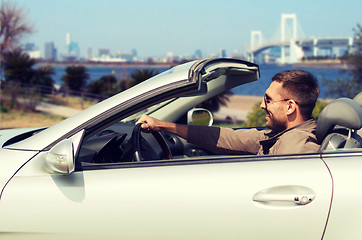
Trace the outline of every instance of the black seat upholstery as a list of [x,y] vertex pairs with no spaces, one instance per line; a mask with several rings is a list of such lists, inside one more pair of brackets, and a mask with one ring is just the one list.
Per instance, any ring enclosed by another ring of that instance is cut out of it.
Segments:
[[320,151],[329,150],[333,150],[343,148],[362,148],[362,138],[357,132],[362,126],[362,107],[355,101],[351,99],[347,98],[339,98],[329,103],[322,111],[319,116],[317,124],[316,135],[318,140],[321,144]]

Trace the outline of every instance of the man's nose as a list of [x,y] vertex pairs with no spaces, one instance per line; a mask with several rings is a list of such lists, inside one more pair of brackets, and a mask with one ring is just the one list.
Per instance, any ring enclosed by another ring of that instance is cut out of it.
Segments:
[[266,109],[266,105],[264,100],[263,100],[260,105],[260,108],[265,109]]

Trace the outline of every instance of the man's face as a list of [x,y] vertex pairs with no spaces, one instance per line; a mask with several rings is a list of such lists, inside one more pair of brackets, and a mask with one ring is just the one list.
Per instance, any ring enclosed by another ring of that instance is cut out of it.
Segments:
[[286,109],[287,111],[286,99],[281,95],[283,91],[282,87],[282,83],[277,82],[273,81],[265,93],[264,101],[261,103],[260,107],[265,110],[266,114],[266,126],[271,129],[278,131],[284,131],[287,127],[287,118]]

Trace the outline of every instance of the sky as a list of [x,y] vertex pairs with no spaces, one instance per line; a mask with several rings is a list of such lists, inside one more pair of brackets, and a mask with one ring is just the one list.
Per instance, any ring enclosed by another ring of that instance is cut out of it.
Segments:
[[59,53],[65,51],[66,33],[70,33],[71,40],[79,44],[83,57],[91,47],[94,54],[101,48],[110,49],[112,54],[119,53],[130,53],[135,48],[140,57],[159,57],[171,52],[177,55],[192,55],[198,48],[205,57],[224,49],[229,56],[232,52],[244,53],[250,45],[251,31],[255,30],[262,31],[264,41],[272,41],[280,37],[281,14],[297,14],[298,35],[308,38],[315,37],[353,37],[353,28],[362,23],[362,0],[292,0],[288,1],[278,0],[151,0],[6,0],[14,3],[25,10],[27,14],[26,19],[33,25],[35,32],[23,39],[23,43],[35,43],[42,52],[46,42],[53,41]]

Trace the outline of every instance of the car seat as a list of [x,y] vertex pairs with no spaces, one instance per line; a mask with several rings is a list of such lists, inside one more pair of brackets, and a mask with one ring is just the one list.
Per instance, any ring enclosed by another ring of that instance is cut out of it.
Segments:
[[340,98],[333,101],[326,105],[320,114],[318,119],[316,131],[316,135],[318,140],[321,145],[319,151],[334,150],[341,149],[358,148],[362,148],[362,138],[357,132],[362,126],[362,107],[355,101],[351,99],[347,98]]
[[[362,109],[362,92],[360,92],[360,93],[356,95],[353,99],[353,100],[357,102],[361,107]],[[358,136],[362,136],[362,128],[357,131],[357,133],[360,135]]]
[[362,92],[360,92],[360,93],[356,95],[353,99],[355,101],[362,107]]

